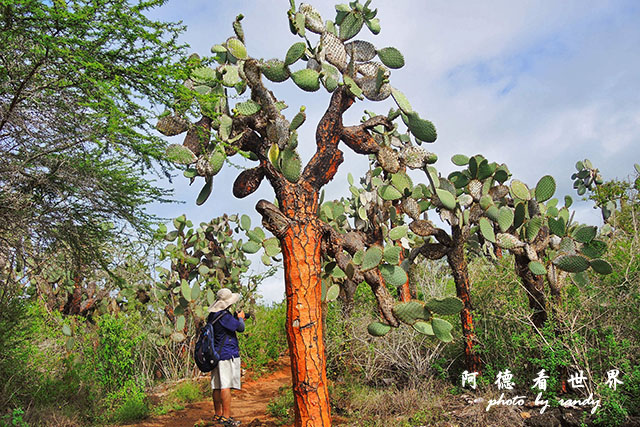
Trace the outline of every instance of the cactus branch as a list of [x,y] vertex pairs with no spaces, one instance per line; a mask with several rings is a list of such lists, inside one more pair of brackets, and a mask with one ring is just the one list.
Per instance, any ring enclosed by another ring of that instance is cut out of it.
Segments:
[[[364,250],[365,246],[362,236],[355,232],[348,233],[349,238],[345,240],[344,236],[335,231],[330,225],[324,223],[323,228],[323,238],[327,240],[326,247],[329,251],[329,255],[333,256],[341,269],[346,269],[347,264],[351,261],[351,257],[347,255],[343,252],[343,248],[352,254],[359,250]],[[399,323],[393,314],[392,309],[395,302],[390,294],[378,269],[375,268],[362,273],[357,266],[352,279],[356,282],[361,281],[362,276],[370,287],[376,298],[378,306],[383,317],[390,326],[398,327]]]
[[342,114],[353,104],[354,100],[348,93],[347,88],[344,86],[335,90],[333,94],[328,108],[318,125],[316,132],[316,139],[317,151],[304,169],[301,179],[306,181],[314,188],[318,190],[335,176],[338,166],[343,162],[343,154],[337,147],[343,132]]
[[280,210],[277,206],[265,200],[260,200],[256,205],[256,209],[262,216],[262,224],[272,233],[278,238],[282,238],[285,234],[290,226],[290,221]]
[[382,125],[388,130],[394,129],[392,124],[385,116],[376,116],[357,126],[345,127],[342,132],[341,138],[354,152],[361,154],[374,154],[378,152],[380,147],[378,144],[368,131],[375,126]]

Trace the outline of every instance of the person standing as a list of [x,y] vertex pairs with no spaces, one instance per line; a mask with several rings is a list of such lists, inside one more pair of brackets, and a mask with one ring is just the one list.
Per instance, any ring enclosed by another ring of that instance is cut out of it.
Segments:
[[236,303],[242,296],[226,288],[222,288],[217,293],[217,299],[209,309],[208,322],[214,322],[215,340],[215,346],[220,356],[220,360],[216,368],[211,371],[211,383],[215,414],[212,420],[227,427],[236,427],[240,425],[240,421],[231,418],[231,389],[241,389],[241,366],[238,341],[236,332],[243,332],[245,328],[245,315],[243,311],[233,314],[229,311],[229,307]]

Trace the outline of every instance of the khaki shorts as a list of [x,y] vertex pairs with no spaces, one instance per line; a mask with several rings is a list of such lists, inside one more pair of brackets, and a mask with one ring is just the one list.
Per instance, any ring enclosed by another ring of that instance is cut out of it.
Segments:
[[221,360],[215,369],[211,373],[211,383],[212,389],[224,389],[231,388],[241,390],[241,365],[240,358],[237,357],[229,360]]

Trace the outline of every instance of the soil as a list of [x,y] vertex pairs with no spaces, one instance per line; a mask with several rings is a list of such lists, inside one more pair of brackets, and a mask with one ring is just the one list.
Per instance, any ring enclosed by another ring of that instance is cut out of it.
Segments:
[[[233,418],[241,421],[243,427],[268,427],[277,426],[276,419],[267,414],[267,403],[277,395],[279,390],[283,386],[291,384],[291,370],[289,358],[287,357],[280,360],[274,372],[256,379],[247,379],[243,377],[242,390],[232,390],[232,405],[231,410]],[[214,411],[212,399],[186,404],[184,410],[174,411],[167,414],[146,419],[138,423],[126,425],[130,427],[170,427],[219,426],[211,422]],[[208,377],[202,377],[201,381],[208,381]]]

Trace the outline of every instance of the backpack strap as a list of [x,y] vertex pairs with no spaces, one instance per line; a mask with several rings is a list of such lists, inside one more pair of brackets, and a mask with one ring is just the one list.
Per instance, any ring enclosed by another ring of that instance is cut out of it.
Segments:
[[[214,324],[225,315],[226,310],[221,310],[221,314],[220,314],[211,322],[212,326]],[[226,343],[229,337],[225,332],[224,336],[225,335],[220,347],[220,349],[222,349]]]

